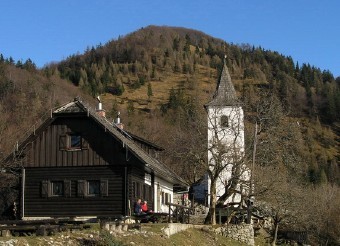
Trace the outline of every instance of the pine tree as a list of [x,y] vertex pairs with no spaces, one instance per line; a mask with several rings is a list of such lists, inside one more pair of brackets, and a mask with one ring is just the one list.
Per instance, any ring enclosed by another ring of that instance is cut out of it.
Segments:
[[127,111],[129,116],[133,115],[135,110],[133,101],[129,100],[128,103],[127,107]]
[[153,97],[153,93],[152,89],[151,84],[149,81],[148,86],[147,93],[149,101],[150,101],[151,97],[152,95]]

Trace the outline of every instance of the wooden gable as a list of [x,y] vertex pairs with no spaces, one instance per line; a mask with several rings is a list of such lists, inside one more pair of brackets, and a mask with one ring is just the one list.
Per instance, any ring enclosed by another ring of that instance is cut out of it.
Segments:
[[[25,148],[22,163],[24,167],[48,167],[71,166],[89,166],[110,165],[108,164],[119,165],[125,163],[126,159],[125,152],[123,146],[114,138],[89,117],[85,116],[71,117],[73,116],[56,118],[52,123],[48,125],[28,141]],[[76,145],[72,146],[72,141],[76,141]]]

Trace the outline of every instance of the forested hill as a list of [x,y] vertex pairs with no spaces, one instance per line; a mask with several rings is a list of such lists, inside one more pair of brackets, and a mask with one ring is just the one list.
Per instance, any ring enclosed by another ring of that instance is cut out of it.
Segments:
[[[299,133],[305,138],[289,154],[293,154],[296,162],[304,171],[310,181],[316,183],[328,181],[339,182],[339,154],[338,150],[339,132],[340,104],[340,77],[335,78],[329,70],[323,71],[309,64],[297,64],[291,56],[286,57],[276,52],[245,44],[235,45],[194,30],[175,27],[149,26],[96,47],[88,48],[82,55],[73,55],[64,61],[46,68],[46,71],[58,69],[62,78],[72,81],[72,83],[93,96],[103,95],[104,103],[110,117],[114,117],[117,111],[121,111],[127,129],[159,143],[168,149],[162,160],[172,165],[175,170],[193,181],[197,179],[198,172],[193,174],[184,169],[186,165],[195,162],[197,157],[185,155],[193,149],[199,150],[198,142],[206,143],[206,138],[194,139],[192,129],[197,127],[199,119],[206,122],[203,106],[211,97],[215,89],[218,76],[225,55],[232,79],[245,108],[247,122],[254,123],[254,115],[259,113],[259,104],[266,105],[263,99],[270,97],[277,99],[283,113],[277,120],[289,133],[294,122],[300,125]],[[288,160],[286,153],[282,153],[282,163]],[[281,123],[291,121],[287,126]],[[280,136],[281,139],[289,136]],[[291,143],[296,140],[290,139]]]
[[222,40],[211,37],[201,32],[182,28],[150,26],[111,41],[104,45],[99,45],[95,48],[90,48],[82,55],[74,55],[57,65],[62,77],[70,80],[76,85],[95,95],[109,91],[120,96],[127,88],[138,88],[149,82],[170,77],[174,74],[185,74],[189,78],[196,75],[201,66],[208,68],[216,69],[221,66],[221,59],[227,54],[227,62],[233,78],[239,86],[238,90],[246,103],[251,99],[257,88],[266,87],[276,94],[293,115],[298,116],[317,117],[324,123],[331,124],[339,119],[340,109],[340,96],[339,92],[340,78],[335,79],[331,72],[327,70],[323,71],[309,64],[296,64],[290,56],[286,57],[274,51],[266,50],[260,47],[254,47],[246,44],[238,45],[228,44]]

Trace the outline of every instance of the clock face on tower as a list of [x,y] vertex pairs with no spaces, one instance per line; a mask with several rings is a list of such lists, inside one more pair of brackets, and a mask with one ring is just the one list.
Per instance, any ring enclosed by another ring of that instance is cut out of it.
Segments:
[[222,115],[220,119],[220,126],[223,128],[229,127],[229,121],[228,116],[224,115]]

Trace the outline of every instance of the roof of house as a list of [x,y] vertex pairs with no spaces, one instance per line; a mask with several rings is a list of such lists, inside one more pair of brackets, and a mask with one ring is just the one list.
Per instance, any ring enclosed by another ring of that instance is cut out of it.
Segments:
[[239,104],[239,103],[233,83],[232,83],[228,68],[227,68],[225,60],[224,61],[223,68],[221,74],[220,80],[218,82],[216,90],[211,101],[204,106],[234,106]]
[[[51,117],[41,124],[40,128],[47,124],[49,124],[56,118],[62,116],[66,116],[72,114],[82,114],[86,115],[94,120],[108,132],[126,148],[132,153],[143,163],[156,174],[164,179],[169,181],[175,184],[179,184],[183,186],[187,186],[187,183],[180,177],[172,171],[165,165],[145,152],[134,140],[136,140],[139,142],[143,141],[143,139],[134,135],[132,136],[125,131],[117,127],[116,124],[109,122],[107,118],[98,115],[96,111],[87,105],[79,98],[75,98],[74,101],[65,104],[52,111]],[[33,137],[34,135],[33,133],[19,145],[19,149],[24,146],[27,139]],[[146,144],[151,145],[155,148],[159,148],[161,151],[161,148],[145,140]]]

